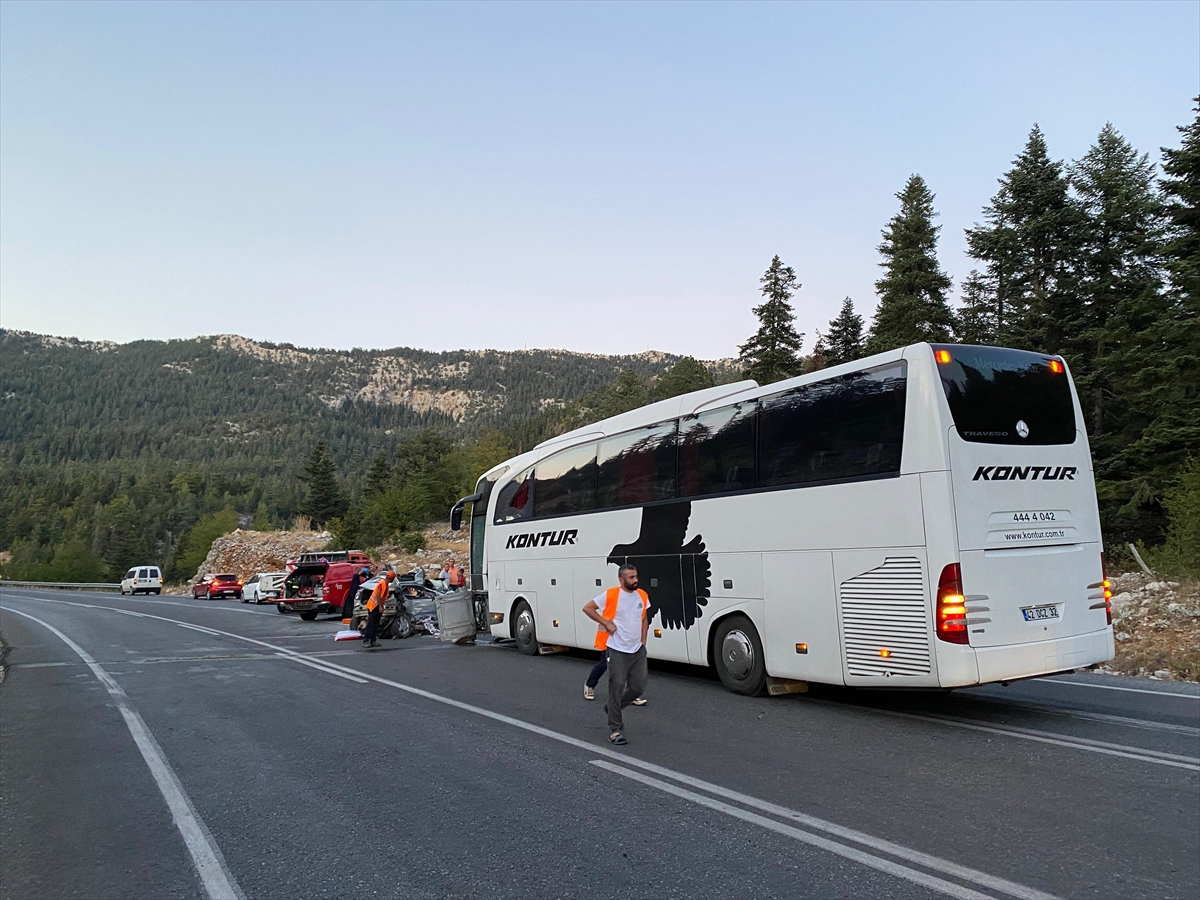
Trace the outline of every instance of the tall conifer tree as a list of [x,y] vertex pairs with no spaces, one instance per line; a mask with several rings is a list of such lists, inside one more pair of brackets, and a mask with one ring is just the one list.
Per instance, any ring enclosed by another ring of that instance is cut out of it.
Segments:
[[1021,154],[1000,181],[1000,188],[984,212],[985,224],[966,231],[970,255],[985,266],[971,290],[975,313],[982,313],[981,306],[990,301],[986,319],[994,322],[996,343],[1048,352],[1064,352],[1068,339],[1078,333],[1082,325],[1080,305],[1074,289],[1072,265],[1076,254],[1075,238],[1083,216],[1069,196],[1069,183],[1061,164],[1050,159],[1041,129],[1035,125]]
[[1120,428],[1129,411],[1127,402],[1120,402],[1130,378],[1145,366],[1142,334],[1166,315],[1160,275],[1161,207],[1154,188],[1154,166],[1108,123],[1084,157],[1073,166],[1071,177],[1085,221],[1075,268],[1076,290],[1085,303],[1076,318],[1081,330],[1073,343],[1082,369],[1076,379],[1093,440]]
[[[1115,495],[1108,505],[1121,501],[1115,514],[1106,515],[1106,534],[1117,539],[1139,537],[1155,542],[1167,527],[1165,501],[1177,487],[1187,459],[1200,445],[1200,96],[1192,123],[1179,128],[1183,142],[1178,149],[1163,148],[1163,178],[1159,185],[1163,203],[1165,240],[1160,252],[1169,281],[1161,298],[1161,310],[1140,334],[1123,360],[1128,373],[1119,377],[1127,395],[1130,422],[1123,434],[1110,434],[1094,447],[1102,496]],[[1174,514],[1170,526],[1175,532],[1186,525]],[[1115,481],[1120,490],[1112,491],[1108,484]]]
[[901,203],[900,212],[890,220],[883,233],[883,241],[878,248],[883,257],[884,276],[876,283],[880,301],[867,342],[867,352],[874,353],[916,342],[950,340],[953,332],[953,314],[947,303],[946,297],[952,282],[941,268],[936,255],[937,236],[941,226],[934,225],[933,194],[920,176],[913,174],[897,197]]
[[804,334],[797,333],[794,326],[794,312],[789,300],[800,288],[793,268],[784,265],[777,254],[760,280],[764,302],[753,310],[760,322],[759,330],[741,347],[739,357],[744,366],[744,377],[753,379],[762,384],[769,384],[801,373],[803,364],[799,356]]
[[320,527],[326,524],[332,519],[344,514],[348,506],[339,488],[336,477],[336,467],[325,441],[320,441],[314,449],[306,466],[304,480],[307,481],[308,495],[303,511],[311,517],[314,526]]
[[865,342],[863,332],[864,321],[855,311],[851,297],[845,297],[839,315],[829,323],[829,329],[821,342],[825,366],[831,366],[861,358],[864,354]]

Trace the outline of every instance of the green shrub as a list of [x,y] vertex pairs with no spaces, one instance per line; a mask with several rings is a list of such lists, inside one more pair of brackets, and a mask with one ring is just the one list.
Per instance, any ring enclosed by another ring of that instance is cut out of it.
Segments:
[[400,542],[405,552],[412,553],[425,548],[426,544],[425,537],[421,532],[408,532],[401,535]]
[[1157,566],[1170,573],[1185,576],[1200,576],[1200,457],[1192,456],[1182,466],[1175,483],[1165,496],[1163,502],[1168,514],[1168,529],[1166,544],[1154,555]]

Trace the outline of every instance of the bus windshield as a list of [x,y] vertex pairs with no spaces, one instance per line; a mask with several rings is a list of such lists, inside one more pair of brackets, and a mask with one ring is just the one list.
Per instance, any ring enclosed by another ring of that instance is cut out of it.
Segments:
[[957,431],[965,441],[981,443],[1045,445],[1073,443],[1076,437],[1076,425],[1069,380],[1062,362],[1055,357],[1030,352],[989,347],[957,345],[932,345],[942,383]]

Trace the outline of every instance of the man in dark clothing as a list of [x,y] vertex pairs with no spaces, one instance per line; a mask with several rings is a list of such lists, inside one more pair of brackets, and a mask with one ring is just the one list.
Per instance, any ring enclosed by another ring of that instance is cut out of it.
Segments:
[[364,567],[360,570],[356,570],[352,576],[342,609],[342,621],[344,625],[349,625],[352,619],[354,607],[359,589],[363,581],[370,578],[370,568]]

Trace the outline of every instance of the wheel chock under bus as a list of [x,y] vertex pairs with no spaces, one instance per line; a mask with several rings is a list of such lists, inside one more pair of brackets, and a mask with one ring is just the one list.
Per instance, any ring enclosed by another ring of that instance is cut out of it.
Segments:
[[809,689],[808,682],[800,680],[787,679],[768,676],[766,680],[767,682],[767,691],[770,696],[776,696],[788,694],[807,693]]

